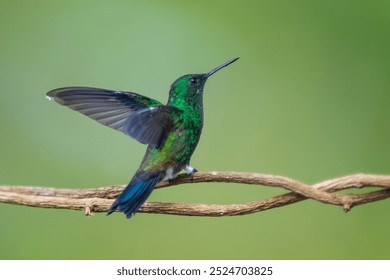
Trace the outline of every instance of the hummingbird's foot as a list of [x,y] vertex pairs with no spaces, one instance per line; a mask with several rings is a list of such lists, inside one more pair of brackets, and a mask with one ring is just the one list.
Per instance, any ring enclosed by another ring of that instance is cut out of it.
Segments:
[[174,170],[173,167],[169,167],[166,171],[166,173],[163,179],[163,181],[167,181],[170,185],[171,184],[173,180],[177,177],[177,174],[174,174]]
[[195,168],[188,165],[185,166],[186,174],[189,176],[191,176],[191,183],[193,180],[193,176],[195,172],[197,172],[199,171]]

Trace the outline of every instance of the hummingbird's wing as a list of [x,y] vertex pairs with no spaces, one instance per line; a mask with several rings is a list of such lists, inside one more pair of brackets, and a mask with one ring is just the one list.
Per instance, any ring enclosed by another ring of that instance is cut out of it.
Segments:
[[126,132],[124,132],[140,142],[146,144],[151,144],[157,147],[160,147],[169,132],[176,128],[178,124],[179,117],[182,111],[175,107],[164,105],[159,105],[143,109],[136,112],[129,118],[128,118],[124,124],[126,128]]
[[159,101],[135,93],[87,87],[67,87],[55,89],[47,93],[48,97],[53,99],[60,104],[66,106],[87,116],[105,125],[120,131],[132,137],[143,144],[150,144],[156,146],[160,146],[166,135],[174,126],[173,116],[178,114],[180,110],[174,107],[162,105]]

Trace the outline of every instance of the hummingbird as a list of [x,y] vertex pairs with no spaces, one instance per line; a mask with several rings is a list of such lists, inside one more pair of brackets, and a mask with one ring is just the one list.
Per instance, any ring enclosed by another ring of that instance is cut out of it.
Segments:
[[68,107],[85,115],[102,124],[117,130],[133,138],[143,144],[147,144],[147,149],[143,159],[137,171],[127,186],[117,198],[109,209],[107,216],[117,210],[124,213],[127,218],[131,218],[146,200],[159,182],[173,179],[184,169],[189,177],[198,171],[190,165],[190,159],[199,141],[204,123],[203,106],[203,92],[205,84],[209,77],[218,71],[236,61],[237,57],[213,69],[207,73],[199,74],[187,74],[174,81],[170,88],[168,102],[164,105],[156,100],[133,92],[121,91],[89,87],[65,87],[52,90],[47,93],[48,99],[53,99],[61,105]]

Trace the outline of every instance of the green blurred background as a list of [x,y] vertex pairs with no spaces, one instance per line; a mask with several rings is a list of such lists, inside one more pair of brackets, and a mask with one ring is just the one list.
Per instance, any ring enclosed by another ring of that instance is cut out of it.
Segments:
[[[249,171],[282,175],[310,183],[358,172],[390,174],[390,1],[144,1],[1,1],[0,5],[0,184],[54,186],[61,188],[85,188],[127,183],[136,170],[145,150],[145,146],[45,98],[45,92],[57,87],[79,85],[134,91],[165,102],[170,84],[179,76],[189,73],[203,73],[236,56],[242,59],[210,78],[204,90],[205,126],[201,140],[192,160],[192,165],[203,171]],[[389,200],[356,207],[347,215],[338,207],[309,201],[247,216],[216,218],[186,217],[138,213],[131,221],[118,214],[107,217],[103,213],[87,218],[79,211],[43,209],[0,204],[0,259],[390,259]],[[150,201],[213,203],[239,203],[265,198],[285,192],[279,189],[229,184],[193,184],[158,190],[151,195]]]

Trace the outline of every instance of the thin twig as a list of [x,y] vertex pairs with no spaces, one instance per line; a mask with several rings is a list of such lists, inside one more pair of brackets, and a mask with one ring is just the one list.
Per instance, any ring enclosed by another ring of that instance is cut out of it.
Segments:
[[[161,188],[190,183],[215,182],[249,184],[282,188],[292,192],[261,200],[244,203],[227,205],[180,203],[147,202],[140,208],[140,212],[192,216],[232,216],[249,214],[287,205],[307,199],[312,199],[324,203],[342,206],[345,211],[349,211],[354,206],[385,199],[390,197],[390,176],[386,175],[356,174],[324,181],[311,186],[289,178],[281,176],[255,173],[235,172],[198,172],[191,178],[185,175],[179,175],[174,181],[160,183],[156,188]],[[90,189],[61,189],[45,187],[19,186],[0,186],[0,202],[46,208],[56,208],[78,210],[83,210],[87,216],[94,212],[106,212],[115,198],[123,189],[125,185],[116,185],[106,187]],[[379,187],[384,189],[360,194],[336,194],[337,191],[364,187]]]

